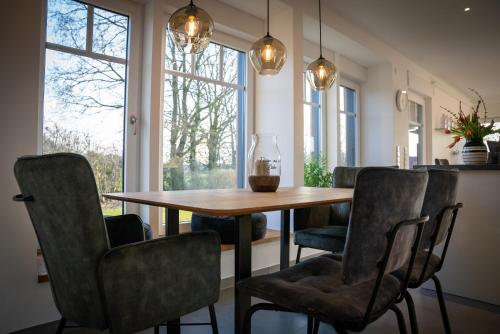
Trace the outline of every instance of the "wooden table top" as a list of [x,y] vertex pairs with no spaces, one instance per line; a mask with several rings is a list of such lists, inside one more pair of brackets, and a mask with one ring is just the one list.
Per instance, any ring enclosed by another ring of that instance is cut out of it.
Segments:
[[226,189],[190,190],[151,192],[131,192],[103,194],[105,198],[161,207],[176,209],[218,216],[231,216],[244,215],[259,212],[274,211],[301,208],[352,201],[353,189],[341,188],[283,187],[272,193],[259,193],[253,192],[249,189]]

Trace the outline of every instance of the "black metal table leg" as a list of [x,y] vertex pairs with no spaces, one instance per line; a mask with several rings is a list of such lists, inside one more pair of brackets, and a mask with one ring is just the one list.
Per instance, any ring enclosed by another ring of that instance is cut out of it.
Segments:
[[289,267],[290,257],[290,210],[281,210],[281,222],[280,245],[280,269],[285,269]]
[[[235,219],[235,286],[238,281],[251,276],[251,240],[252,232],[251,215],[236,216]],[[235,287],[235,298],[234,302],[235,306],[235,333],[238,334],[243,333],[243,326],[245,315],[251,305],[251,296]]]
[[[179,234],[179,213],[178,209],[171,209],[165,208],[166,212],[165,216],[166,222],[165,226],[166,232],[165,230],[167,236]],[[180,334],[180,319],[173,319],[167,322],[167,334]]]

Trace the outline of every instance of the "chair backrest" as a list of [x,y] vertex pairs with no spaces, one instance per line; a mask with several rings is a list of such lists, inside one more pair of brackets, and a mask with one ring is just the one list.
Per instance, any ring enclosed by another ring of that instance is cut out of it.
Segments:
[[[456,204],[456,200],[459,174],[459,170],[428,169],[429,178],[422,210],[422,215],[429,215],[429,220],[425,225],[420,246],[420,249],[426,249],[430,247],[434,236],[436,236],[436,245],[444,241],[453,216],[452,210],[444,210]],[[440,220],[439,230],[435,231]]]
[[449,163],[448,159],[440,159],[436,158],[435,161],[435,165],[449,165]]
[[338,166],[334,168],[332,184],[334,188],[354,188],[356,180],[357,174],[364,168],[360,167],[350,167]]
[[[380,270],[379,262],[383,259],[388,243],[388,235],[400,222],[420,218],[427,183],[428,175],[426,170],[402,170],[390,168],[367,167],[358,173],[354,193],[350,220],[343,260],[343,279],[346,285],[377,278]],[[384,272],[392,272],[402,267],[410,259],[411,251],[417,230],[414,226],[400,228]]]
[[[350,167],[338,166],[334,168],[333,175],[332,186],[335,188],[354,188],[357,176],[362,167]],[[336,225],[347,226],[349,222],[349,219],[351,207],[351,203],[338,203],[330,205],[330,215],[329,224]]]
[[14,167],[14,172],[22,194],[29,199],[25,203],[43,253],[55,302],[62,316],[85,327],[105,328],[106,324],[103,305],[98,282],[98,262],[109,249],[105,227],[94,176],[90,166],[86,159],[79,155],[66,153],[23,157],[18,159]]

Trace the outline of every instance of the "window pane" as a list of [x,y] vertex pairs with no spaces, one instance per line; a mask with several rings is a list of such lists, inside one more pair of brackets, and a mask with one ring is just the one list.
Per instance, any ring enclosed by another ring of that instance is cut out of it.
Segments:
[[347,115],[346,122],[346,130],[347,134],[346,141],[346,157],[345,166],[355,166],[356,160],[356,120],[355,116],[351,115]]
[[[196,55],[195,73],[200,76],[216,80],[220,80],[222,78],[219,76],[220,68],[219,66],[220,62],[220,58],[221,46],[213,43],[210,43],[208,47],[201,53]],[[237,67],[231,68],[228,63],[227,68],[233,71],[237,72]],[[223,65],[226,66],[226,64]]]
[[357,107],[356,102],[357,98],[356,96],[357,92],[351,88],[340,86],[339,102],[340,104],[340,132],[339,136],[340,146],[340,163],[344,166],[355,166],[356,162],[356,119]]
[[167,45],[165,53],[165,67],[168,69],[174,70],[176,71],[190,73],[192,69],[192,59],[191,55],[190,55],[178,50],[173,41],[169,33],[167,31],[166,36],[166,45]]
[[48,0],[47,5],[47,41],[53,43],[75,48],[85,49],[86,43],[87,9],[87,5],[75,1],[67,0]]
[[306,156],[311,155],[314,151],[314,137],[312,129],[312,115],[311,106],[307,104],[304,104],[304,152]]
[[237,131],[238,97],[237,90],[201,81],[185,79],[181,77],[167,75],[165,83],[163,166],[163,190],[229,188],[236,187],[237,167]]
[[126,58],[127,46],[128,17],[98,8],[94,8],[93,45],[93,51],[95,52],[125,59]]
[[237,84],[243,78],[238,78],[238,70],[239,52],[233,49],[223,47],[224,56],[223,77],[223,81],[228,83]]
[[347,124],[346,119],[347,117],[345,113],[340,113],[339,135],[340,147],[340,161],[342,166],[346,166],[347,164]]
[[414,126],[410,125],[409,134],[409,169],[413,169],[414,165],[421,164],[422,151],[421,132],[421,126]]
[[[66,152],[74,152],[84,155],[89,160],[94,172],[99,193],[115,192],[122,191],[123,151],[124,104],[125,80],[125,65],[95,60],[79,56],[46,49],[44,110],[43,133],[43,153]],[[104,214],[121,214],[121,202],[102,200]]]

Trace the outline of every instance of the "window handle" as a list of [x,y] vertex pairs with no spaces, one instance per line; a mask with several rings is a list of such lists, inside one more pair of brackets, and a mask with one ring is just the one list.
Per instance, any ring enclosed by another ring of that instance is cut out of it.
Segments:
[[133,116],[130,116],[129,120],[130,124],[134,126],[134,129],[133,134],[135,137],[136,133],[137,121],[137,117],[135,115],[131,115]]

